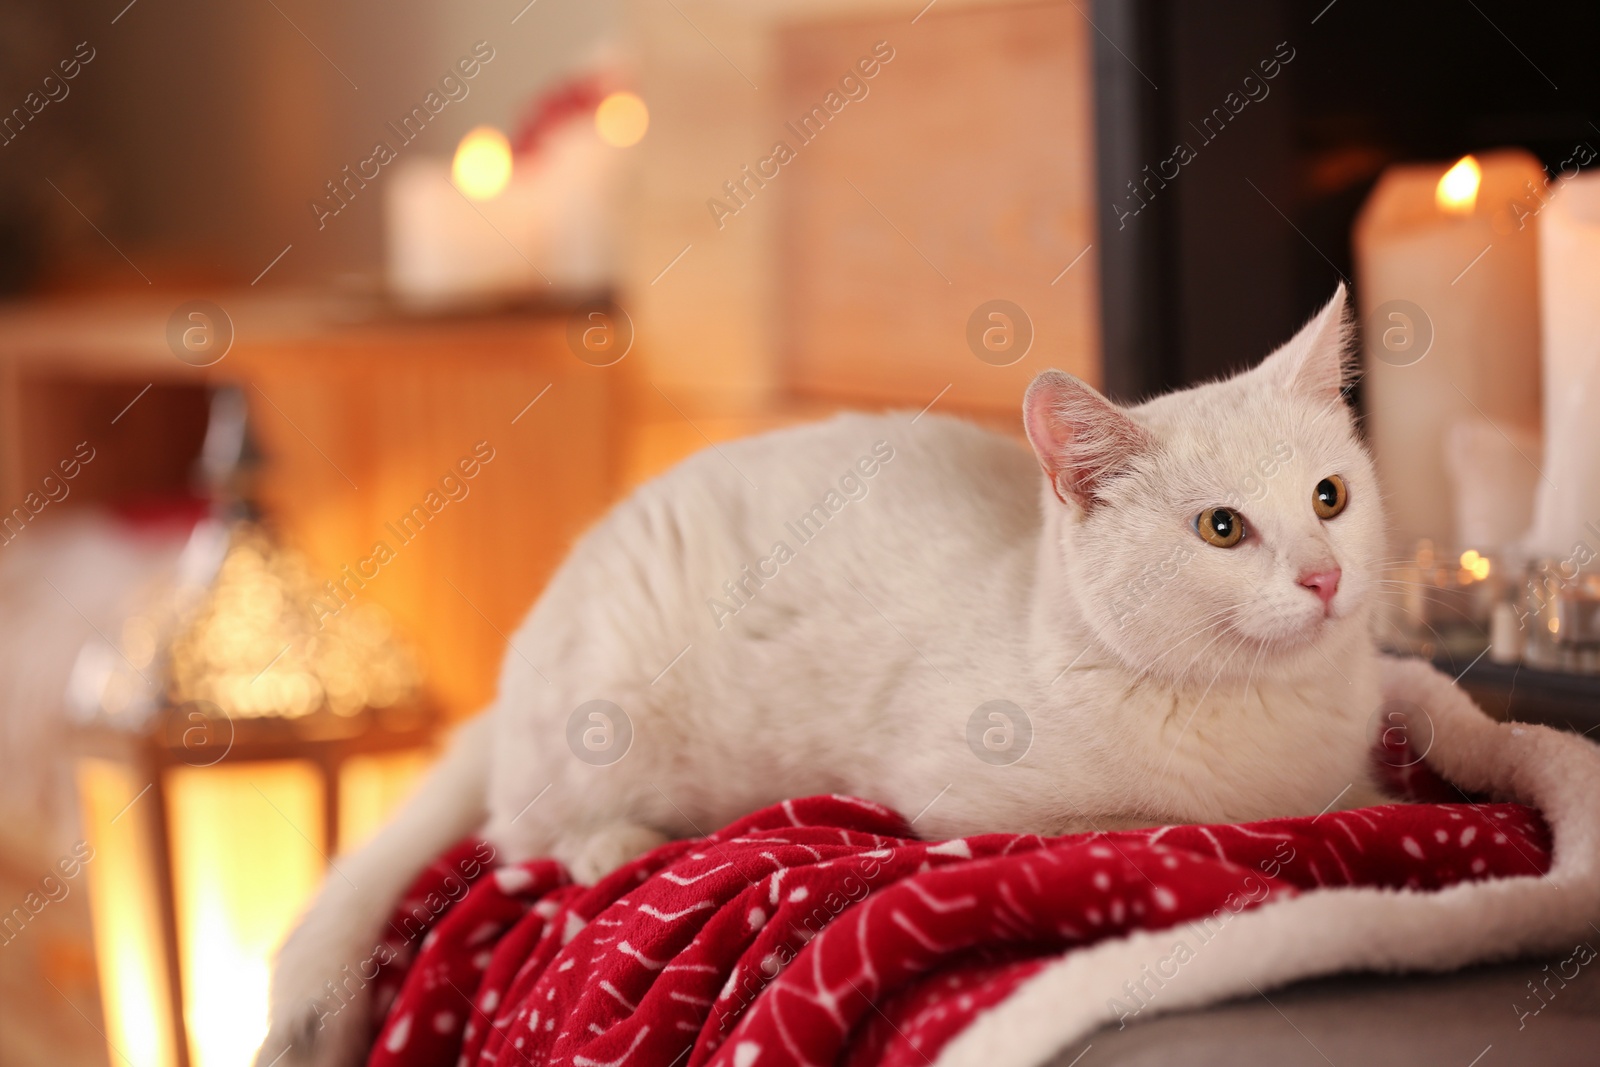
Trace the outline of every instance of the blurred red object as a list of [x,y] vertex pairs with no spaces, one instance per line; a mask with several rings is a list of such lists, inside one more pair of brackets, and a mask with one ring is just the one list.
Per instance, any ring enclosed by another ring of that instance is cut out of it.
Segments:
[[614,90],[609,77],[599,73],[589,73],[558,82],[554,87],[534,99],[524,111],[511,140],[513,152],[515,156],[536,155],[543,144],[554,131],[569,122],[592,114],[608,93]]

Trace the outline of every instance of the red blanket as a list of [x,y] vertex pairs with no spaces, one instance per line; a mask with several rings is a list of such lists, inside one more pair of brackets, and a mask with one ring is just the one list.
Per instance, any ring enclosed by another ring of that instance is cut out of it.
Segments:
[[372,1067],[475,1065],[752,1067],[835,1063],[922,1067],[980,1014],[1061,955],[1137,930],[1172,930],[1173,951],[1128,974],[1112,1010],[1124,1022],[1140,1013],[1233,917],[1273,900],[1332,885],[1432,890],[1464,882],[1544,873],[1550,866],[1550,835],[1536,813],[1520,805],[1455,803],[1396,805],[1242,825],[1191,826],[1053,838],[996,834],[938,843],[918,841],[899,814],[856,798],[813,796],[763,810],[703,839],[670,843],[588,888],[572,885],[556,862],[544,860],[494,868],[486,844],[466,843],[438,860],[409,891],[391,925],[392,960],[375,981],[377,1021]]

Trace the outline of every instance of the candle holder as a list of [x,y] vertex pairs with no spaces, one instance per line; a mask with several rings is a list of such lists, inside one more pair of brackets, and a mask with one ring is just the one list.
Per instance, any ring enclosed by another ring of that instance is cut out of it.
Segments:
[[1390,614],[1384,643],[1397,651],[1423,656],[1474,657],[1489,645],[1491,620],[1505,584],[1500,561],[1476,549],[1444,553],[1429,540],[1420,541],[1411,560],[1399,569],[1400,595]]
[[1520,614],[1526,636],[1522,659],[1528,665],[1564,673],[1600,674],[1600,572],[1576,570],[1569,561],[1540,560],[1529,565],[1522,590]]

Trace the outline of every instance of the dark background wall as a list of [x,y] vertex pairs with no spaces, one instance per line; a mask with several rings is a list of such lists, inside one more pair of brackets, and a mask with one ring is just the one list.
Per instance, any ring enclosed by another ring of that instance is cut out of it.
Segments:
[[[1552,169],[1582,141],[1600,147],[1600,71],[1592,57],[1600,32],[1600,5],[1568,1],[1533,6],[1502,0],[1438,0],[1434,2],[1239,0],[1096,0],[1096,69],[1107,385],[1126,400],[1222,374],[1251,364],[1292,333],[1352,270],[1350,239],[1352,221],[1383,168],[1396,161],[1440,160],[1504,145],[1526,146]],[[1208,143],[1193,127],[1277,49],[1285,41],[1294,54],[1260,101],[1249,103]],[[1128,206],[1126,183],[1167,157],[1180,140],[1197,146],[1196,157],[1123,227],[1117,210]]]

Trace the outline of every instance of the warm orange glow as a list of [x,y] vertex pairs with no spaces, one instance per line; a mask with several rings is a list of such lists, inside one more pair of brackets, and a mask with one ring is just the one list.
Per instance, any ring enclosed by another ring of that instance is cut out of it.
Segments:
[[1436,203],[1441,210],[1447,213],[1464,215],[1473,213],[1482,176],[1481,167],[1473,156],[1469,155],[1462,158],[1441,177],[1436,188]]
[[352,757],[343,764],[340,771],[339,847],[341,852],[348,852],[363,845],[387,822],[394,811],[410,794],[433,760],[433,755],[420,749],[400,752]]
[[512,170],[512,155],[509,143],[504,135],[493,127],[474,128],[461,140],[454,157],[452,167],[452,178],[456,186],[469,197],[476,200],[489,200],[500,194],[510,181]]
[[323,871],[322,785],[317,768],[302,760],[174,769],[168,777],[174,880],[185,996],[184,1015],[195,1067],[247,1067],[266,1032],[271,957],[316,887]]
[[1488,577],[1491,567],[1490,560],[1475,550],[1468,550],[1461,555],[1459,562],[1462,569],[1477,580],[1482,580]]
[[[266,1030],[271,958],[319,883],[325,869],[324,790],[320,769],[308,760],[229,762],[209,767],[176,767],[165,773],[166,811],[162,813],[150,782],[123,764],[88,758],[79,764],[78,777],[86,839],[95,852],[85,865],[111,1061],[119,1067],[172,1067],[177,1061],[152,848],[157,818],[167,817],[188,1045],[193,1067],[248,1067]],[[369,838],[411,790],[431,759],[423,751],[354,756],[341,767],[339,831],[343,852]]]
[[628,147],[638,143],[645,135],[649,122],[649,112],[643,100],[633,92],[619,91],[609,95],[598,105],[595,115],[596,128],[602,140],[615,147]]
[[86,760],[79,765],[78,780],[85,839],[95,852],[85,867],[110,1062],[128,1067],[167,1067],[177,1061],[168,1006],[168,976],[163,960],[159,902],[148,841],[158,813],[149,793],[141,794],[149,782],[137,780],[128,767],[100,760]]

